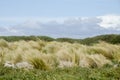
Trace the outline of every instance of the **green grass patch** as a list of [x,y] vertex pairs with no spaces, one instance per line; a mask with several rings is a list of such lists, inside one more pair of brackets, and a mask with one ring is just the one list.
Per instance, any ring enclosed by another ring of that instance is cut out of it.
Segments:
[[120,78],[120,67],[116,68],[109,67],[97,68],[91,69],[93,68],[88,68],[74,67],[61,69],[59,68],[51,70],[46,71],[39,69],[28,70],[22,69],[17,69],[7,68],[0,66],[0,80],[119,80]]

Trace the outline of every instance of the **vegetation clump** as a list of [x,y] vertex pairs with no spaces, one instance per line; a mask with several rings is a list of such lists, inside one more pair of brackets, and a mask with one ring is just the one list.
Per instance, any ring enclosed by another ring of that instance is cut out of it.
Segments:
[[[13,39],[10,37],[4,39],[0,39],[0,79],[3,80],[11,80],[9,79],[19,80],[17,79],[24,80],[24,79],[33,80],[59,80],[85,80],[111,80],[109,79],[119,80],[120,78],[118,75],[120,75],[120,44],[112,44],[108,42],[102,41],[98,41],[98,43],[95,43],[91,45],[81,44],[77,42],[71,42],[75,40],[65,41],[67,39],[62,39],[64,41],[60,41],[61,39],[59,39],[59,41],[53,39],[48,39],[49,37],[48,37],[41,39],[37,37],[33,37],[35,38],[34,40],[32,35],[30,38],[26,39],[27,38],[23,36],[24,40],[17,37],[13,37],[16,38],[12,41],[7,41]],[[43,39],[47,39],[47,40],[45,40]],[[13,75],[16,74],[16,76]]]

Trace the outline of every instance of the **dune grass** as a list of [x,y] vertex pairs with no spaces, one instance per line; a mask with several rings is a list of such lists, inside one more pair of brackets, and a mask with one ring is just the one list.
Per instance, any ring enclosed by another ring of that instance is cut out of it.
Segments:
[[[2,39],[1,41],[0,39],[0,80],[118,80],[120,79],[119,74],[120,76],[120,44],[112,44],[104,42],[101,41],[101,42],[91,45],[85,45],[76,43],[58,42],[54,41],[50,42],[44,41],[38,39],[37,41],[24,41],[24,40],[12,42],[8,42]],[[18,64],[23,66],[23,68],[19,68]],[[34,69],[27,69],[27,68],[31,67],[32,64],[33,68]],[[7,64],[6,67],[5,64],[6,64]],[[7,65],[8,65],[9,65],[8,68]],[[11,66],[12,64],[12,67],[9,67]],[[17,69],[16,67],[17,65]]]
[[[45,69],[42,67],[46,67],[46,71],[48,66],[51,68],[49,69],[51,69],[55,67],[59,67],[61,65],[69,67],[79,66],[82,67],[101,67],[105,65],[106,64],[114,65],[115,62],[120,62],[120,45],[111,44],[104,42],[100,42],[91,46],[84,45],[76,43],[58,42],[54,41],[50,42],[40,40],[34,41],[24,41],[8,42],[2,39],[1,41],[0,39],[0,63],[2,64],[8,61],[14,64],[21,62],[27,62],[35,66],[34,67],[34,68],[38,68]],[[70,65],[72,66],[67,66],[67,64]],[[66,64],[66,65],[64,64],[65,62]]]

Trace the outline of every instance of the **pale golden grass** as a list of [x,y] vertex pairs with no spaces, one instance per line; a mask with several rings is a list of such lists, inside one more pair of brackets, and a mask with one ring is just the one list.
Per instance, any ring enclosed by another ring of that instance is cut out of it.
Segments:
[[106,59],[106,57],[105,57],[101,54],[93,54],[88,56],[90,58],[91,58],[96,65],[97,67],[101,67],[105,65],[106,64],[112,64],[110,60]]
[[8,47],[8,42],[2,39],[0,39],[0,47]]
[[106,58],[111,59],[119,60],[120,58],[120,45],[116,45],[110,44],[103,42],[98,43],[100,44],[94,44],[96,45],[87,47],[87,53],[90,54],[101,54],[105,56]]
[[3,62],[9,61],[14,64],[16,64],[22,62],[28,62],[28,63],[33,65],[35,67],[33,68],[38,68],[44,70],[46,70],[58,67],[71,67],[75,66],[88,67],[93,67],[91,68],[97,67],[101,67],[105,65],[106,64],[112,64],[112,61],[120,61],[120,45],[115,45],[104,42],[100,42],[97,44],[92,45],[94,46],[89,46],[76,43],[70,44],[72,43],[62,42],[58,42],[54,41],[50,42],[46,42],[41,40],[35,41],[23,41],[12,42],[8,42],[4,40],[0,40],[0,63],[5,63]]
[[28,62],[34,66],[34,68],[44,70],[49,70],[50,68],[50,66],[44,61],[45,60],[40,57],[42,56],[37,56],[39,55],[35,56],[31,56],[28,60]]

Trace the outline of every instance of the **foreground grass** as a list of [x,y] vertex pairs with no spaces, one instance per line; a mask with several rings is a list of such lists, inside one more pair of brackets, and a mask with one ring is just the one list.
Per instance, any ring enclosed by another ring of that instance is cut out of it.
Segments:
[[104,42],[100,42],[96,44],[89,46],[76,43],[58,42],[54,41],[50,42],[40,40],[34,41],[24,41],[8,42],[4,40],[0,40],[0,80],[120,80],[120,44],[111,44]]
[[28,70],[22,69],[17,69],[7,68],[0,66],[0,80],[120,80],[120,67],[114,68],[110,67],[96,68],[92,69],[94,68],[84,68],[78,67],[64,68],[59,69],[61,68],[59,68],[47,71],[43,71],[39,69]]
[[[0,40],[0,63],[3,64],[7,64],[9,63],[16,66],[19,63],[23,65],[23,62],[25,66],[30,67],[29,65],[33,66],[33,68],[38,69],[44,70],[48,70],[53,68],[64,67],[72,67],[76,66],[94,68],[92,67],[96,68],[95,67],[99,68],[107,64],[112,65],[117,65],[120,61],[120,45],[115,45],[104,42],[100,42],[91,46],[84,45],[76,43],[74,43],[58,42],[52,41],[54,42],[48,42],[40,40],[36,41],[22,41],[12,42],[8,42],[4,40]],[[18,67],[20,67],[19,65]]]

